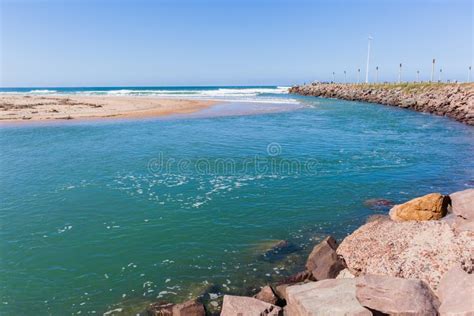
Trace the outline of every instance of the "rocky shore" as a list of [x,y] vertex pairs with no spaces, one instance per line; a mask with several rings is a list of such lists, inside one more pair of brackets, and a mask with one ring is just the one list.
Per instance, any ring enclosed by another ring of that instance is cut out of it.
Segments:
[[313,83],[290,88],[289,92],[301,95],[368,102],[400,107],[442,116],[446,116],[469,125],[474,125],[474,84],[470,83],[464,84],[422,83],[388,84],[333,84]]
[[[212,310],[204,304],[202,296],[180,304],[159,303],[151,304],[146,311],[148,315],[198,316],[209,315],[235,316],[280,315],[296,316],[311,315],[474,315],[474,188],[446,195],[432,193],[392,207],[388,215],[371,216],[365,224],[348,236],[340,244],[330,235],[313,248],[307,259],[304,270],[275,284],[262,284],[259,292],[252,296],[223,295],[219,308]],[[388,206],[389,200],[368,200],[367,205]],[[285,247],[284,243],[280,243],[277,247]]]

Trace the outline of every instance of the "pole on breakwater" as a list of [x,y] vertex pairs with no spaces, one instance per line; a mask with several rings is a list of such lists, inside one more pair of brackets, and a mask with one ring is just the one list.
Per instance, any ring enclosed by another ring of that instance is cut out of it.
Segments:
[[442,70],[440,67],[438,82],[441,82],[442,80]]
[[430,82],[433,82],[434,78],[435,62],[436,62],[434,58],[433,57],[432,64],[432,68]]
[[399,66],[398,82],[400,85],[401,81],[402,66],[402,63],[400,63]]
[[360,82],[360,68],[358,68],[357,81],[358,85]]
[[375,82],[378,83],[378,72],[379,68],[380,67],[376,66],[376,78]]
[[335,72],[332,73],[333,77],[333,83],[335,83]]
[[346,72],[344,69],[344,83],[347,83],[347,79],[346,81],[347,78],[346,76]]
[[367,59],[366,70],[366,74],[365,83],[368,83],[369,81],[369,70],[370,56],[370,52],[371,42],[373,38],[370,35],[368,38],[368,48]]
[[468,83],[471,82],[471,70],[472,66],[469,66],[468,69],[468,80],[467,81]]
[[419,78],[419,74],[420,72],[421,71],[417,70],[417,80],[415,81],[420,82]]

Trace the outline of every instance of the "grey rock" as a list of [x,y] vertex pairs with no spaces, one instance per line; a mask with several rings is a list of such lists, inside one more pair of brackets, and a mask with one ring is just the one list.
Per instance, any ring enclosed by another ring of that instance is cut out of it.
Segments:
[[439,309],[440,315],[474,315],[474,274],[469,274],[462,270],[460,266],[455,266],[444,275],[441,280],[437,292],[438,296],[441,302]]
[[355,279],[329,279],[316,282],[312,282],[299,285],[294,285],[287,288],[287,305],[285,309],[287,315],[292,316],[315,315],[313,316],[325,315],[329,316],[336,315],[358,315],[363,316],[372,314],[369,310],[363,307],[355,297],[356,285]]
[[452,208],[452,212],[456,215],[468,220],[474,220],[474,189],[468,189],[466,190],[457,192],[450,194]]
[[259,300],[255,298],[249,297],[239,296],[225,295],[223,299],[223,303],[222,307],[221,316],[256,315],[262,316],[269,315],[274,316],[279,315],[282,311],[280,307]]
[[415,315],[419,316],[426,315],[437,315],[437,309],[439,305],[438,299],[428,286],[423,281],[412,279],[405,279],[387,276],[375,275],[365,275],[356,279],[356,296],[359,302],[364,306],[373,310],[387,314],[394,315]]

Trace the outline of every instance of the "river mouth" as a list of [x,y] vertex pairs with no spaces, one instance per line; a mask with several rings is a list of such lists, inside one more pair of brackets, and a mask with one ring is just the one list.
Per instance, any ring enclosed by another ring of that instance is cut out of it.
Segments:
[[[2,295],[1,314],[26,314],[34,304],[39,314],[101,313],[118,308],[139,309],[153,300],[176,301],[204,293],[212,300],[224,293],[250,292],[268,282],[276,282],[303,266],[304,255],[317,241],[329,234],[341,239],[360,225],[369,215],[386,213],[385,209],[371,209],[364,201],[383,198],[396,203],[431,192],[448,193],[474,186],[474,128],[445,119],[396,108],[354,102],[301,98],[307,106],[294,110],[248,115],[221,115],[222,107],[202,117],[88,123],[2,129],[1,145],[2,177],[0,189]],[[285,239],[295,245],[295,249],[277,258],[263,258],[260,245]]]
[[170,115],[160,118],[163,119],[176,119],[199,118],[207,118],[231,116],[254,115],[277,113],[297,110],[306,107],[300,103],[286,103],[252,102],[240,102],[234,101],[232,102],[226,102],[217,104],[208,108],[187,114]]

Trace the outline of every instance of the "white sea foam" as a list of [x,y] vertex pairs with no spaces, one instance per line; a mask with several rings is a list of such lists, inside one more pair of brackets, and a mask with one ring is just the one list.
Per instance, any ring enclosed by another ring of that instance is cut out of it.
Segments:
[[38,90],[32,90],[27,93],[36,94],[48,94],[57,93],[57,90],[40,89],[36,89]]
[[[43,95],[52,94],[66,94],[89,95],[127,96],[159,97],[168,98],[191,98],[226,101],[242,101],[268,103],[289,103],[294,104],[299,102],[297,100],[284,97],[288,92],[289,87],[283,86],[275,87],[241,87],[191,88],[181,88],[175,89],[171,88],[145,89],[136,89],[130,88],[126,89],[106,90],[99,90],[95,89],[87,90],[69,90],[61,91],[49,89],[35,89],[27,92],[29,94],[39,94]],[[17,91],[5,91],[0,94],[21,94],[26,92]]]
[[53,94],[57,94],[58,92],[57,90],[39,89],[32,89],[34,90],[26,91],[0,91],[0,95],[17,95],[22,94],[20,95],[27,94],[37,94],[44,95]]
[[108,90],[87,90],[72,92],[76,94],[93,95],[119,95],[142,96],[171,97],[218,97],[253,97],[265,94],[288,94],[288,87],[278,86],[280,87],[242,88],[217,88],[211,89],[207,88],[197,89],[199,88],[167,89],[130,89]]

